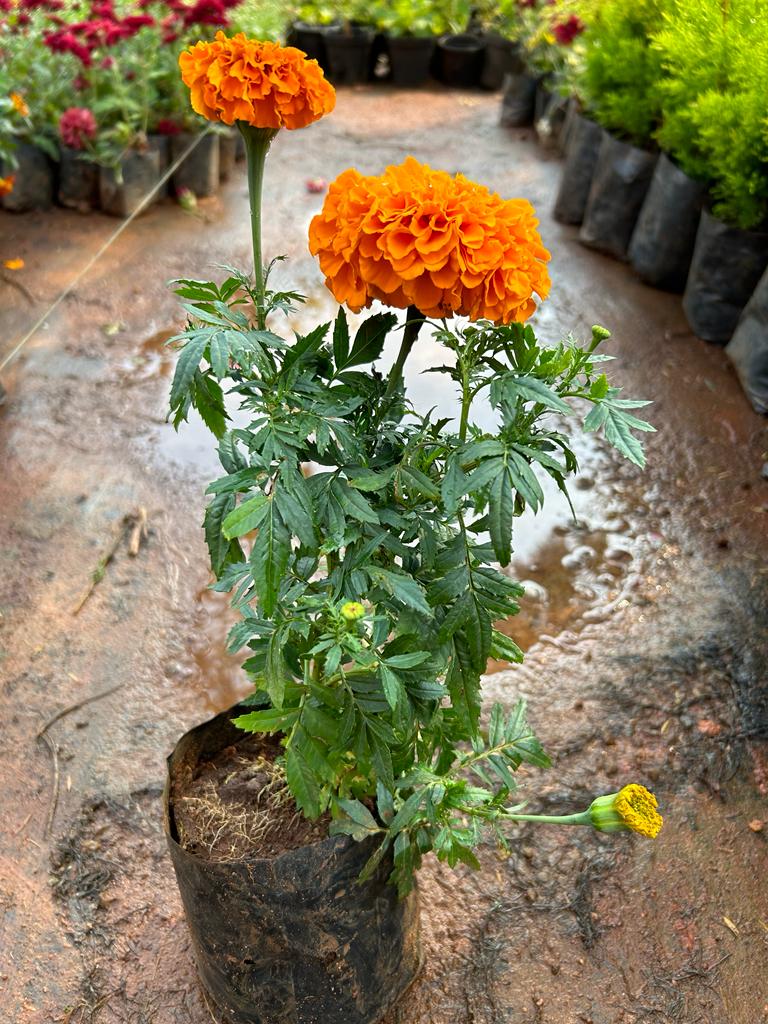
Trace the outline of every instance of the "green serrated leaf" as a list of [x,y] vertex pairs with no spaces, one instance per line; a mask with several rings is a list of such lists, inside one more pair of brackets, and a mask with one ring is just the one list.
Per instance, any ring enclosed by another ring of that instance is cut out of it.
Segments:
[[291,744],[286,753],[286,777],[289,788],[299,809],[310,819],[316,819],[321,814],[319,784],[301,752]]
[[229,539],[241,537],[259,527],[262,522],[269,512],[271,507],[271,499],[265,495],[259,494],[242,502],[231,512],[227,515],[223,522],[222,527],[225,536]]

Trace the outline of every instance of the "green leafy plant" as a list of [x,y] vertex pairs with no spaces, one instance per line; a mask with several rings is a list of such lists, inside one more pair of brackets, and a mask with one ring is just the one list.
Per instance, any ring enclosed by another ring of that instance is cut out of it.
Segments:
[[669,0],[663,26],[653,35],[653,46],[665,73],[658,86],[664,118],[656,134],[659,143],[688,174],[711,185],[714,215],[741,228],[755,228],[765,221],[768,211],[768,126],[765,110],[765,98],[768,93],[768,34],[765,30],[765,6],[758,0]]
[[660,26],[664,8],[664,0],[636,0],[632,4],[621,0],[586,0],[582,6],[579,2],[565,4],[563,9],[575,10],[587,26],[579,45],[580,59],[572,64],[569,74],[571,85],[591,116],[606,129],[634,144],[643,147],[650,145],[661,116],[659,82],[662,74],[660,53],[650,45],[650,37]]
[[[250,278],[232,269],[223,283],[182,280],[176,284],[191,323],[175,342],[181,349],[170,398],[177,427],[194,406],[217,438],[224,475],[210,485],[205,531],[218,591],[231,591],[242,620],[230,632],[230,651],[249,648],[245,667],[257,687],[253,710],[236,720],[240,728],[282,736],[288,785],[301,811],[312,819],[330,810],[333,830],[360,837],[376,832],[383,840],[368,870],[392,847],[395,882],[406,892],[423,855],[430,850],[449,863],[475,863],[474,849],[487,829],[504,845],[503,825],[515,817],[507,801],[515,789],[514,772],[523,763],[544,767],[549,761],[529,728],[522,701],[509,716],[495,705],[486,728],[481,723],[481,676],[490,657],[519,663],[523,652],[493,624],[516,613],[523,588],[502,571],[512,558],[514,520],[527,508],[540,509],[544,497],[537,473],[549,474],[563,491],[578,465],[563,423],[553,417],[578,415],[585,430],[598,431],[628,459],[643,466],[643,450],[634,432],[653,429],[632,412],[647,403],[624,399],[601,370],[607,357],[596,351],[609,333],[596,327],[588,344],[541,345],[530,326],[481,322],[458,329],[434,323],[435,336],[446,351],[446,365],[436,368],[454,382],[460,402],[457,423],[414,408],[408,401],[397,369],[385,375],[376,368],[387,334],[397,328],[393,313],[374,313],[351,336],[345,314],[288,343],[266,326],[266,316],[279,309],[289,311],[299,296],[267,292],[264,300]],[[485,432],[471,421],[472,404],[485,395],[499,414],[499,429]],[[228,428],[223,386],[238,398],[250,421],[246,427]],[[412,345],[423,319],[412,310],[404,330],[404,348]]]
[[[393,2],[384,6],[377,20],[378,27],[395,37],[412,36],[439,36],[450,31],[459,31],[455,28],[456,22],[451,20],[451,16],[456,16],[457,12],[447,9],[445,5],[435,3],[434,0],[393,0]],[[468,19],[469,8],[465,13]]]

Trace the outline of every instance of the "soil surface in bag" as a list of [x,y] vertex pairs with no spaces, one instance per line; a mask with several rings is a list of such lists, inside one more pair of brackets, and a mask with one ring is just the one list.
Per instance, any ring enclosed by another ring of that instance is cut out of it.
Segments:
[[726,353],[734,366],[744,389],[756,411],[764,414],[768,413],[768,270],[766,270],[739,320],[733,336],[726,349]]
[[644,282],[669,291],[682,292],[685,286],[694,249],[697,230],[706,189],[704,185],[693,180],[662,153],[656,165],[652,181],[641,210],[630,244],[628,256],[633,269]]
[[583,244],[620,259],[625,259],[635,225],[652,177],[657,156],[621,141],[604,131],[585,211],[579,239]]
[[553,212],[554,218],[560,223],[578,225],[582,223],[597,162],[602,136],[602,128],[593,121],[578,113],[574,113],[568,128],[566,159],[564,164]]
[[768,233],[743,230],[727,225],[704,210],[701,217],[692,261],[683,298],[683,306],[690,328],[701,338],[712,343],[725,344],[730,340],[740,316],[768,263]]
[[[491,843],[479,851],[481,871],[426,858],[419,877],[425,968],[383,1024],[587,1024],[763,1024],[768,957],[768,810],[768,575],[764,574],[768,484],[761,476],[768,440],[768,421],[752,410],[725,351],[692,335],[677,295],[649,291],[626,266],[578,244],[576,232],[551,218],[563,163],[544,157],[532,132],[499,126],[500,95],[429,89],[417,93],[371,87],[339,90],[336,111],[305,130],[277,134],[265,173],[264,258],[286,252],[291,262],[275,266],[273,285],[309,296],[291,322],[304,335],[339,311],[307,246],[307,224],[325,198],[306,191],[307,178],[332,179],[348,165],[373,173],[408,154],[535,205],[554,283],[535,320],[537,334],[550,346],[571,331],[585,341],[594,322],[610,328],[608,375],[632,397],[654,400],[638,414],[654,423],[645,472],[615,456],[597,433],[578,441],[580,472],[571,490],[576,519],[551,479],[544,510],[515,519],[513,577],[526,585],[520,614],[502,626],[526,651],[524,664],[492,663],[484,680],[484,723],[494,700],[510,712],[521,694],[554,768],[520,771],[518,800],[543,813],[569,813],[633,780],[655,791],[666,823],[658,839],[522,824],[509,830],[510,856],[498,858]],[[225,1024],[201,986],[162,822],[165,759],[183,731],[253,692],[238,655],[227,655],[227,636],[236,619],[227,594],[210,591],[209,558],[201,525],[205,488],[222,473],[212,436],[194,410],[178,433],[165,417],[177,351],[165,341],[183,329],[186,316],[166,282],[177,277],[223,280],[215,265],[252,266],[249,206],[243,167],[216,197],[199,201],[206,223],[167,201],[125,229],[0,376],[7,395],[0,414],[0,698],[4,734],[0,749],[2,964],[0,1020],[8,1024]],[[34,299],[7,282],[0,305],[0,350],[7,354],[115,231],[114,220],[58,208],[43,216],[0,213],[1,258],[23,257],[27,267],[4,275],[27,287]],[[404,371],[417,410],[456,417],[455,387],[446,375],[422,372],[446,362],[444,347],[423,330]],[[122,542],[78,616],[71,612],[125,516],[140,506],[147,510],[149,535],[134,558]],[[403,334],[393,330],[379,365],[393,365]],[[475,409],[480,428],[491,429],[496,417],[481,395]],[[290,343],[294,337],[281,315],[274,327]]]
[[327,815],[312,822],[298,812],[285,780],[284,773],[274,762],[284,752],[279,743],[270,741],[267,737],[243,733],[240,741],[224,748],[210,759],[193,766],[187,762],[177,765],[172,778],[172,802],[180,846],[204,860],[223,862],[253,857],[268,858],[327,838],[330,819]]

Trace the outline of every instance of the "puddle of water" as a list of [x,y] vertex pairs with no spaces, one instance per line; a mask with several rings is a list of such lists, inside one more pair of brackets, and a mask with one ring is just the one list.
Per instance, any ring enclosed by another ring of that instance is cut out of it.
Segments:
[[121,384],[130,386],[138,385],[157,378],[170,378],[177,358],[177,353],[165,343],[178,332],[173,328],[166,328],[146,338],[135,350],[118,362],[117,369]]
[[231,656],[226,650],[227,634],[238,618],[229,604],[229,595],[215,592],[205,588],[197,596],[198,608],[195,619],[195,637],[189,650],[194,672],[189,679],[206,701],[207,710],[217,713],[232,706],[252,691],[252,685],[242,668],[242,663],[248,655],[247,649]]

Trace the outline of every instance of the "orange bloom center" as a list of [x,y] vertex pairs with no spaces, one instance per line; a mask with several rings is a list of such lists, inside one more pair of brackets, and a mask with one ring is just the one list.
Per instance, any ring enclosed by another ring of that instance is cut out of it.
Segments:
[[5,177],[0,177],[0,197],[11,193],[13,189],[15,181],[15,175],[12,174]]
[[331,112],[335,104],[335,93],[316,60],[309,60],[303,52],[295,48],[249,39],[242,32],[230,38],[220,31],[212,42],[199,42],[180,54],[179,61],[183,81],[189,87],[193,109],[207,119],[231,125],[240,120],[256,128],[302,128]]
[[352,168],[344,172],[330,186],[321,213],[311,220],[309,236],[310,251],[317,256],[328,287],[337,299],[356,312],[376,299],[396,308],[414,305],[425,315],[442,317],[455,314],[502,323],[526,320],[536,308],[534,293],[544,300],[551,284],[545,263],[551,256],[541,243],[534,209],[526,199],[506,200],[459,174],[453,177],[408,157],[402,165],[388,167],[382,176],[364,176]]

